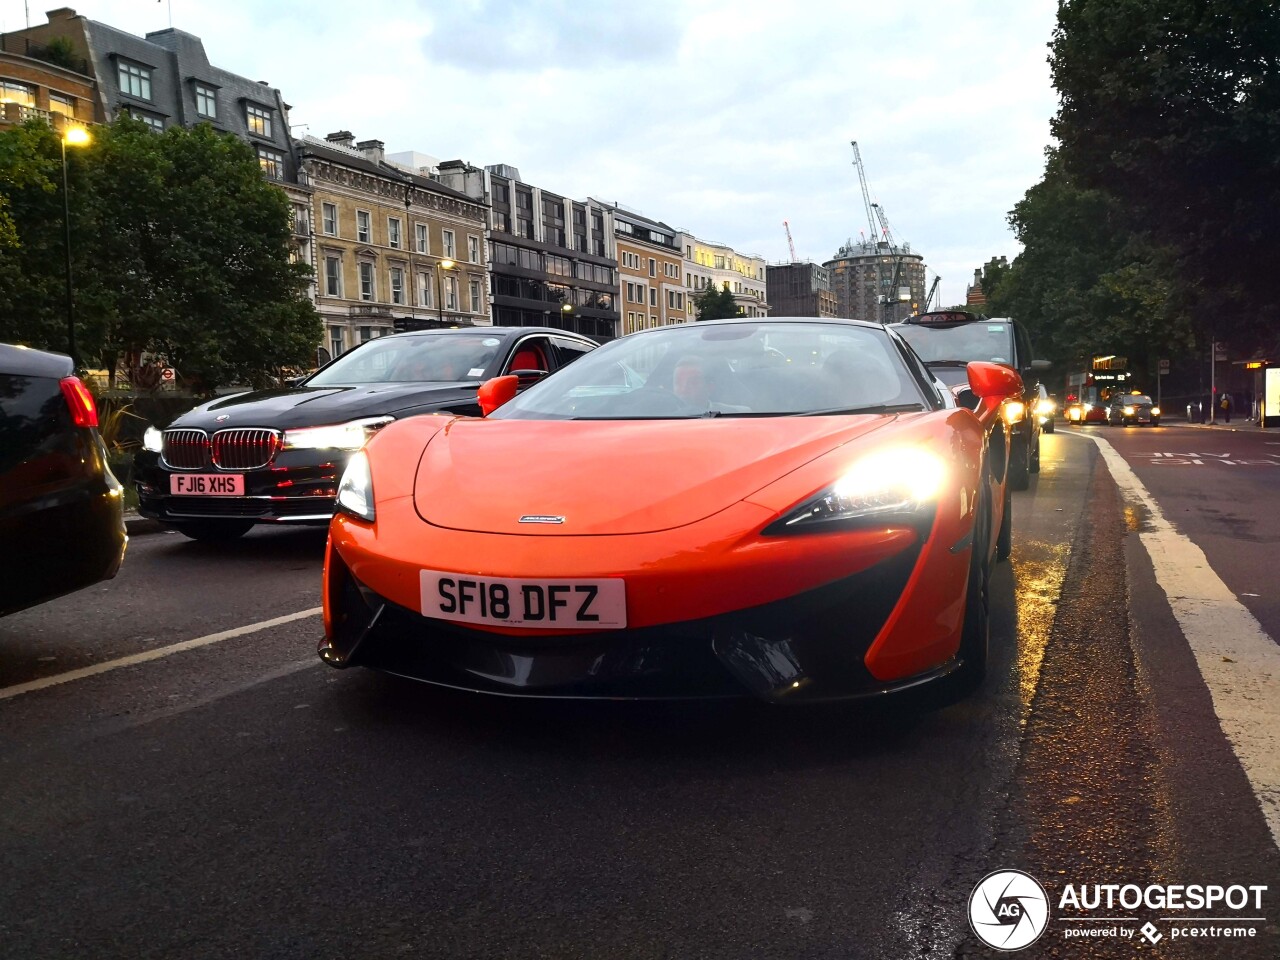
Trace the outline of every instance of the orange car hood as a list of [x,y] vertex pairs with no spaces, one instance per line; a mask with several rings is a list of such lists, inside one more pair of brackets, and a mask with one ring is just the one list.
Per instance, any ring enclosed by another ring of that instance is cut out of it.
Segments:
[[[613,535],[645,533],[681,527],[717,513],[824,453],[893,421],[893,416],[609,421],[456,420],[431,437],[420,461],[414,489],[416,512],[430,524],[459,530],[530,535]],[[564,517],[563,523],[520,523],[521,516]]]

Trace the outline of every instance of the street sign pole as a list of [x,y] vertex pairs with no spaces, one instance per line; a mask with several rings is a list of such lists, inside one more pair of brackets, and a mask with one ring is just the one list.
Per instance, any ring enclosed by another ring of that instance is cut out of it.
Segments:
[[1210,414],[1207,422],[1212,425],[1216,422],[1216,409],[1217,405],[1216,386],[1216,364],[1217,344],[1216,340],[1211,342],[1210,355],[1210,377],[1211,389],[1209,401],[1210,405]]
[[1160,359],[1158,362],[1157,385],[1157,394],[1156,403],[1157,407],[1162,407],[1162,377],[1169,372],[1171,362],[1167,359]]

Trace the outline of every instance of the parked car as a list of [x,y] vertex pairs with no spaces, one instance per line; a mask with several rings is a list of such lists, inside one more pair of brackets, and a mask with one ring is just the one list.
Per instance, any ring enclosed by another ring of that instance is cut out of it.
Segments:
[[1034,359],[1029,333],[1019,321],[1009,318],[991,318],[963,311],[939,311],[910,317],[890,326],[904,338],[943,382],[959,387],[962,403],[972,406],[974,399],[964,394],[967,364],[972,361],[996,362],[1008,366],[1019,374],[1023,387],[1021,395],[1007,402],[1003,411],[1015,429],[1010,459],[1010,485],[1015,491],[1028,488],[1030,474],[1039,472],[1040,422],[1034,411],[1039,398],[1037,374],[1052,366],[1048,361]]
[[0,615],[11,613],[116,576],[128,543],[123,516],[122,488],[108,467],[94,400],[83,382],[74,376],[70,357],[0,343],[0,537],[9,561],[0,580]]
[[1023,385],[1008,366],[974,363],[967,373],[980,410],[960,409],[894,332],[878,324],[809,317],[679,324],[643,331],[609,343],[517,397],[515,378],[499,377],[480,389],[487,418],[415,418],[388,425],[347,463],[325,557],[323,660],[335,667],[360,665],[470,691],[552,697],[633,698],[752,696],[779,703],[884,695],[934,682],[964,690],[980,681],[987,661],[989,578],[1005,521],[1005,463],[993,463],[986,425]]
[[1138,394],[1116,394],[1111,399],[1107,408],[1106,423],[1110,426],[1119,424],[1123,426],[1148,424],[1154,426],[1159,426],[1162,411],[1149,396]]
[[332,515],[338,481],[349,458],[380,428],[397,419],[429,413],[480,414],[476,393],[483,380],[513,373],[523,389],[598,347],[596,341],[557,329],[486,327],[412,332],[371,340],[345,353],[311,375],[283,388],[238,394],[213,400],[179,417],[164,430],[149,428],[135,465],[140,514],[160,520],[194,539],[221,540],[242,536],[256,523],[327,524]]

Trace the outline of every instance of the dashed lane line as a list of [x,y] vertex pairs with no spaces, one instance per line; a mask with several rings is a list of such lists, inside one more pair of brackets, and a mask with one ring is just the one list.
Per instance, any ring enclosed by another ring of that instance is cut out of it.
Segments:
[[1089,437],[1098,447],[1112,475],[1127,500],[1141,502],[1149,516],[1139,536],[1152,561],[1155,576],[1194,655],[1201,674],[1209,690],[1218,720],[1250,783],[1274,839],[1280,846],[1280,648],[1214,571],[1200,547],[1173,527],[1125,459],[1105,439]]
[[12,686],[0,688],[0,700],[7,700],[32,692],[98,675],[126,667],[170,656],[179,653],[320,615],[323,608],[316,607],[252,624],[227,630],[67,672]]

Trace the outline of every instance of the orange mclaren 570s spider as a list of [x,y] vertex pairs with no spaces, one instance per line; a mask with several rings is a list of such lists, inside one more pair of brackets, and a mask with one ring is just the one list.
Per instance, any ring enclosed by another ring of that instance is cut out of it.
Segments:
[[491,379],[480,390],[485,417],[433,415],[403,419],[383,427],[350,462],[341,481],[326,554],[322,659],[334,667],[360,665],[449,687],[487,693],[570,698],[665,698],[751,696],[774,702],[809,702],[882,695],[939,681],[950,691],[971,691],[982,679],[987,657],[989,571],[1009,550],[1008,431],[1001,405],[1022,390],[1018,375],[1006,366],[974,362],[967,371],[978,409],[964,409],[896,334],[877,324],[810,318],[692,322],[645,331],[608,343],[517,395],[516,376]]

